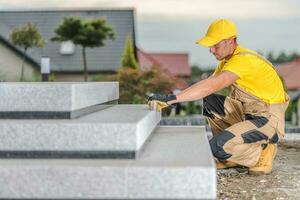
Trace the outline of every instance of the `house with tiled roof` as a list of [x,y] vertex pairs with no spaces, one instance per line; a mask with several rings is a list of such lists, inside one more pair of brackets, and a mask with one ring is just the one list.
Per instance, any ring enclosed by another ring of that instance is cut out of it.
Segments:
[[[105,46],[96,48],[87,48],[87,57],[88,71],[90,75],[96,74],[100,72],[114,72],[118,70],[125,45],[126,38],[131,35],[135,52],[135,11],[133,8],[123,9],[99,9],[95,8],[91,9],[57,9],[35,10],[0,11],[0,80],[5,81],[13,81],[18,80],[20,75],[22,58],[25,56],[25,79],[29,79],[40,72],[40,66],[41,58],[45,56],[50,58],[51,72],[55,73],[57,81],[83,81],[83,66],[81,46],[75,46],[71,43],[66,42],[60,43],[49,41],[55,35],[54,31],[62,21],[64,17],[72,16],[81,17],[84,19],[106,18],[107,22],[113,29],[115,33],[115,40],[109,40],[105,41]],[[39,29],[40,33],[46,42],[44,48],[35,48],[29,49],[25,55],[23,55],[22,49],[11,44],[9,40],[9,34],[13,28],[26,24],[29,22],[35,24]]]
[[20,80],[21,68],[23,58],[24,56],[24,70],[25,68],[24,74],[25,80],[30,80],[34,79],[34,77],[39,75],[40,71],[40,66],[38,62],[37,62],[29,56],[23,54],[23,51],[11,44],[8,40],[4,38],[0,35],[0,81],[16,81]]
[[300,90],[300,77],[299,79],[300,71],[300,57],[297,58],[293,60],[293,61],[282,64],[278,66],[276,70],[277,70],[278,73],[282,78],[284,82],[286,89],[290,91]]
[[298,121],[298,125],[300,125],[300,77],[299,79],[300,73],[300,56],[292,61],[285,63],[280,65],[276,68],[277,72],[283,80],[285,87],[288,92],[289,96],[291,97],[291,101],[298,101],[297,106],[297,117],[296,121]]
[[186,80],[191,75],[191,71],[189,65],[189,54],[187,53],[152,53],[146,52],[138,48],[137,52],[137,56],[140,67],[144,70],[149,69],[153,66],[156,66],[170,75],[177,78],[176,84],[176,88],[182,90],[188,87],[189,86]]

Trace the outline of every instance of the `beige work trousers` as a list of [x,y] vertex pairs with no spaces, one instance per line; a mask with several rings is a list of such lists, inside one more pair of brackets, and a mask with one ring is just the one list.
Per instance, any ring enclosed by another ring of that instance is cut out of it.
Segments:
[[215,158],[221,161],[230,161],[246,167],[253,167],[259,159],[262,150],[265,144],[278,142],[280,137],[284,136],[284,114],[289,102],[288,95],[285,103],[275,104],[269,104],[248,93],[235,84],[232,87],[231,95],[226,97],[218,94],[212,94],[203,99],[203,113],[207,118],[212,130],[213,136],[210,142],[211,149]]

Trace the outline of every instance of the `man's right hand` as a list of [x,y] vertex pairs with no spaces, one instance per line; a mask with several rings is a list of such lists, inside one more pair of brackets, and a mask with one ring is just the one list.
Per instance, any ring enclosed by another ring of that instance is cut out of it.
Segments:
[[150,110],[155,110],[159,112],[163,109],[169,106],[170,105],[165,102],[154,100],[150,101],[148,101],[148,105]]
[[148,104],[150,109],[152,110],[161,111],[162,109],[167,107],[170,106],[167,102],[169,101],[176,100],[176,95],[172,94],[165,95],[161,94],[152,94],[148,99]]

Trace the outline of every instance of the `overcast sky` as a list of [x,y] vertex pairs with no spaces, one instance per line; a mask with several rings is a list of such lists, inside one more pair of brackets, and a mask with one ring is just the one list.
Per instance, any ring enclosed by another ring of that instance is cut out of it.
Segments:
[[113,7],[132,7],[136,8],[137,33],[137,43],[139,47],[147,51],[158,52],[186,52],[190,53],[190,64],[207,65],[212,65],[216,64],[214,59],[205,48],[195,45],[195,40],[205,34],[207,27],[211,21],[217,18],[229,18],[236,22],[238,27],[239,39],[247,47],[264,52],[272,51],[276,52],[285,51],[289,52],[294,51],[300,52],[300,0],[9,0],[0,0],[0,10],[7,10],[41,8],[67,8],[86,7],[90,8]]
[[149,18],[162,18],[177,19],[178,17],[188,19],[199,19],[215,17],[217,15],[230,18],[273,18],[292,17],[299,16],[300,2],[299,0],[9,0],[11,1],[4,0],[0,0],[0,9],[15,8],[53,7],[100,7],[104,6],[111,7],[136,7],[139,19],[141,20]]

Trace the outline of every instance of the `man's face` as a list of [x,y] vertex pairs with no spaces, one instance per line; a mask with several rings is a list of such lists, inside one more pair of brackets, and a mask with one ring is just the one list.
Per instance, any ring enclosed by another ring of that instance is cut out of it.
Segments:
[[230,48],[229,46],[231,42],[231,40],[229,39],[225,40],[223,40],[216,44],[210,47],[209,46],[210,53],[212,53],[215,57],[216,59],[220,61],[221,60],[228,56],[230,52]]

